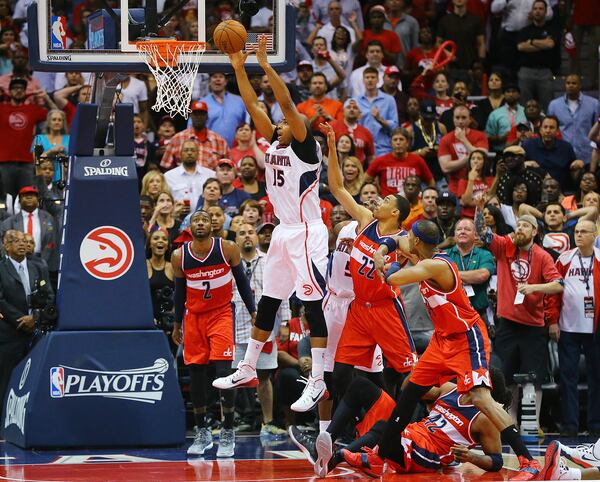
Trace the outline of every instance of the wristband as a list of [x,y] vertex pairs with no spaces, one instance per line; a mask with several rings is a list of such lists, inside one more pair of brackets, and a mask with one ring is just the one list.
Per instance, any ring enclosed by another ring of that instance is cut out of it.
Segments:
[[401,266],[399,262],[392,262],[386,274],[386,278],[385,276],[386,281],[388,280],[390,276],[391,276],[397,272],[401,269]]
[[380,246],[386,246],[388,249],[388,253],[390,253],[394,252],[397,248],[397,243],[393,237],[387,237],[383,239],[383,240],[380,244]]

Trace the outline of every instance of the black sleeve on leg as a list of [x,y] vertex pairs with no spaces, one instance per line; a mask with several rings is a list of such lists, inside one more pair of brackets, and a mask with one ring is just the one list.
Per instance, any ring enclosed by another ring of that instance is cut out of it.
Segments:
[[257,310],[257,314],[255,324],[256,327],[264,331],[272,331],[274,326],[276,315],[282,301],[278,299],[273,298],[263,295],[259,301]]
[[[232,373],[231,361],[227,360],[217,360],[213,362],[215,368],[215,372],[216,378],[226,377]],[[222,406],[225,408],[233,408],[235,399],[236,390],[220,390],[220,395]]]
[[188,368],[190,375],[190,392],[193,408],[202,408],[207,406],[207,391],[208,390],[207,383],[207,365],[190,364]]
[[309,324],[311,337],[327,337],[327,327],[324,316],[322,306],[322,300],[315,301],[302,301],[305,308],[305,314]]

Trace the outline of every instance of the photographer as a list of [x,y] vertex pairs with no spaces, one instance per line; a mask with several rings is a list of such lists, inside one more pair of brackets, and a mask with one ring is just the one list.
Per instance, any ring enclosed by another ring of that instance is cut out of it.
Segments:
[[33,308],[45,307],[54,301],[54,295],[48,279],[48,272],[39,265],[27,260],[25,233],[15,231],[10,233],[12,240],[3,240],[8,255],[0,261],[0,313],[4,316],[0,320],[0,399],[4,399],[5,392],[13,369],[27,353],[36,323],[34,313],[39,311]]
[[173,267],[166,257],[168,252],[170,256],[170,249],[168,233],[163,228],[159,228],[151,234],[148,241],[147,258],[147,269],[151,294],[155,324],[167,334],[173,354],[176,352],[176,347],[172,341],[171,336],[174,318],[173,303],[173,292],[174,288],[173,271]]

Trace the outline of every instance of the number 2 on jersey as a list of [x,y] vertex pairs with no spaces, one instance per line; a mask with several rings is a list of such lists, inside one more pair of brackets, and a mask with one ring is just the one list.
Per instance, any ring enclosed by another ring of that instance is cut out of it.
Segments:
[[363,260],[361,267],[358,269],[358,273],[362,276],[364,276],[368,278],[369,279],[374,279],[373,273],[375,269],[374,262],[373,260],[365,256],[362,256]]
[[212,299],[212,297],[210,293],[210,282],[208,281],[203,281],[202,284],[205,290],[203,298],[206,300]]
[[273,171],[274,175],[273,180],[273,186],[279,187],[283,186],[285,182],[284,173],[283,171],[278,169],[274,169]]

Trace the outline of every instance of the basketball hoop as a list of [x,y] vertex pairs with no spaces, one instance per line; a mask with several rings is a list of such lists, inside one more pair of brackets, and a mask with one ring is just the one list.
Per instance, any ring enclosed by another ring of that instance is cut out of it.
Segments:
[[206,42],[179,41],[171,39],[148,39],[136,42],[137,49],[142,59],[147,65],[154,76],[157,84],[157,91],[156,102],[152,108],[156,111],[165,110],[172,116],[179,114],[187,119],[190,112],[190,106],[194,82],[198,71],[200,60],[206,49]]

